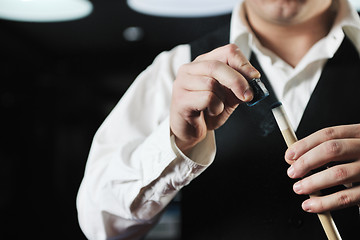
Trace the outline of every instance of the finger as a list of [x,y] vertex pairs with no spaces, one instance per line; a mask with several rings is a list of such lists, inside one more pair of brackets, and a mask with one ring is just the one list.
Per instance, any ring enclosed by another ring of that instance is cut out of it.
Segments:
[[222,85],[215,79],[211,77],[200,75],[194,75],[186,73],[187,74],[181,74],[181,81],[176,80],[174,84],[176,84],[178,88],[179,87],[188,91],[211,91],[215,93],[221,100],[225,101],[226,97],[226,92],[223,85]]
[[182,79],[181,82],[181,87],[189,91],[213,91],[213,92],[221,89],[222,85],[215,79],[209,76],[197,75],[187,74],[186,78]]
[[204,96],[209,98],[208,101],[209,101],[208,106],[206,110],[206,114],[207,114],[212,117],[214,117],[220,115],[224,110],[224,104],[222,100],[218,98],[216,94],[209,94],[209,96]]
[[195,62],[184,67],[186,72],[192,75],[196,75],[205,76],[212,78],[218,81],[222,85],[227,88],[231,90],[238,99],[245,102],[252,100],[253,94],[250,86],[247,80],[238,72],[224,63],[220,61],[209,60],[207,61]]
[[312,197],[308,199],[302,203],[302,207],[304,211],[315,213],[321,213],[326,211],[330,211],[344,208],[356,205],[360,203],[360,186],[356,186],[348,189],[337,192],[333,194],[319,197]]
[[218,60],[228,65],[233,68],[239,72],[243,75],[249,80],[255,78],[260,78],[260,74],[259,71],[252,66],[248,60],[242,53],[240,49],[234,44],[228,44],[228,45],[218,48],[206,54],[202,55],[195,59],[195,61],[216,60]]
[[351,139],[339,139],[331,140],[324,142],[310,150],[304,154],[293,163],[288,170],[289,177],[294,178],[300,178],[306,175],[310,171],[314,169],[318,168],[331,162],[336,162],[348,160],[353,159],[357,159],[360,155],[360,140],[355,138]]
[[206,113],[212,116],[216,116],[222,112],[224,108],[224,104],[217,96],[217,95],[210,91],[186,91],[186,96],[182,97],[179,103],[180,107],[178,112],[185,118],[183,119],[188,119],[196,117],[200,115],[200,112],[206,111]]
[[356,182],[360,182],[360,162],[354,162],[352,163],[344,164],[335,166],[307,177],[297,182],[293,186],[293,190],[298,194],[309,194],[331,187],[344,184],[348,184]]
[[305,138],[300,140],[292,145],[285,153],[285,158],[287,162],[291,163],[296,160],[306,152],[318,145],[322,143],[333,139],[350,138],[360,138],[360,127],[359,123],[354,125],[346,125],[326,128],[318,131],[312,134]]
[[181,81],[175,81],[174,85],[179,85],[176,87],[179,87],[189,91],[211,91],[227,106],[231,108],[235,108],[239,104],[239,100],[234,94],[231,90],[221,84],[215,79],[211,77],[199,75],[186,74],[182,74]]

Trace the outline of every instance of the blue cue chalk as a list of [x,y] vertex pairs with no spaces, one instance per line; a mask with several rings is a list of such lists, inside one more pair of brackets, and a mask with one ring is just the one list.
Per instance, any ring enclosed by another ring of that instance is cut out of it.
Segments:
[[269,92],[265,86],[259,78],[255,78],[250,81],[249,80],[249,85],[250,85],[253,91],[254,96],[252,100],[251,101],[246,103],[249,106],[253,106],[255,105],[262,100],[269,96]]

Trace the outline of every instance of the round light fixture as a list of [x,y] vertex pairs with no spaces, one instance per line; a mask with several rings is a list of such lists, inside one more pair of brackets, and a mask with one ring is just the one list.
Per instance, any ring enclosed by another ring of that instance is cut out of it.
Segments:
[[1,19],[17,21],[40,22],[50,22],[67,21],[82,18],[88,15],[92,12],[93,7],[90,1],[84,0],[0,0],[0,17]]
[[233,8],[240,0],[127,0],[128,5],[134,10],[142,13],[156,16],[169,17],[204,17],[220,15],[227,14],[231,12]]
[[126,41],[130,42],[134,42],[141,41],[143,39],[144,35],[144,30],[140,27],[134,26],[133,26],[126,28],[123,32],[123,36]]

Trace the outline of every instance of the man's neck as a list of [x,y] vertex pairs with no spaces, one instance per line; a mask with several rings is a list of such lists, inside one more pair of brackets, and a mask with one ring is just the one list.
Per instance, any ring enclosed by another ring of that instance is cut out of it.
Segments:
[[291,25],[292,26],[267,22],[262,19],[257,17],[255,14],[247,13],[247,18],[250,26],[263,46],[267,48],[276,54],[286,62],[293,67],[296,67],[297,65],[310,49],[313,45],[328,34],[334,22],[329,19],[334,19],[333,15],[337,13],[331,8],[319,15],[303,23]]

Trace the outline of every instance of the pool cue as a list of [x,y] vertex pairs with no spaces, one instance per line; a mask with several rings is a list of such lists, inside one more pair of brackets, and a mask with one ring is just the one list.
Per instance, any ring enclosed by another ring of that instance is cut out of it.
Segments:
[[[289,148],[293,143],[297,142],[297,138],[292,128],[286,113],[281,103],[279,102],[272,105],[272,111],[278,126],[287,145]],[[320,221],[328,239],[331,240],[342,240],[340,235],[329,211],[326,212],[317,214]],[[321,196],[321,191],[310,194],[310,197]]]

